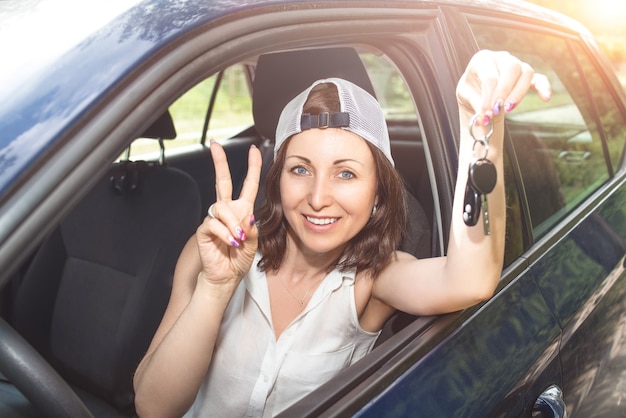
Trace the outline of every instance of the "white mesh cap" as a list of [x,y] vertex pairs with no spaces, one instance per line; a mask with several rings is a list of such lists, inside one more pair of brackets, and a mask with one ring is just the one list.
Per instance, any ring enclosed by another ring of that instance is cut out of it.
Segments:
[[[282,111],[278,123],[276,133],[276,140],[274,148],[274,158],[284,142],[292,136],[310,128],[338,127],[355,133],[382,151],[393,166],[394,162],[391,154],[389,136],[387,127],[383,112],[377,100],[370,94],[360,87],[346,80],[337,78],[329,78],[316,81],[312,85],[289,102]],[[340,104],[340,113],[313,115],[314,118],[303,116],[303,107],[312,89],[321,83],[333,83],[337,88]]]

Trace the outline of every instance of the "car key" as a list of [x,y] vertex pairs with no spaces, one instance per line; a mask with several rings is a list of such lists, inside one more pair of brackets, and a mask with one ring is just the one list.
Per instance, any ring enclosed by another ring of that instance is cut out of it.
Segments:
[[485,158],[481,158],[472,162],[469,167],[468,181],[480,196],[481,202],[480,207],[476,210],[479,211],[482,207],[484,234],[490,236],[489,212],[487,195],[493,191],[497,180],[497,172],[493,163],[489,160]]

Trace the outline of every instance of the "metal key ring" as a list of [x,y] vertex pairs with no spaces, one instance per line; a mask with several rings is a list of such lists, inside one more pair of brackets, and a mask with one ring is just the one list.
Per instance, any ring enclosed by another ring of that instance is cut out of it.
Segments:
[[476,155],[475,150],[476,144],[478,143],[482,144],[482,145],[484,149],[484,154],[482,158],[485,159],[488,157],[489,149],[489,143],[487,139],[486,138],[482,138],[480,139],[474,139],[474,143],[472,149],[472,150],[475,156]]
[[476,138],[475,133],[474,135],[474,130],[476,122],[481,115],[479,114],[475,114],[470,121],[469,126],[469,130],[470,134],[475,141],[477,141],[488,144],[491,137],[494,131],[494,124],[492,118],[489,118],[489,130],[486,135],[482,138],[480,139]]

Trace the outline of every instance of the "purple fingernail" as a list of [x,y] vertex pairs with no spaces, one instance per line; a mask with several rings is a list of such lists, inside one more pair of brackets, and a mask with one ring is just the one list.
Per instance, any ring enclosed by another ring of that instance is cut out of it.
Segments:
[[243,241],[245,240],[245,232],[239,227],[237,227],[236,230],[236,234],[239,239]]
[[229,239],[228,237],[230,244],[234,247],[239,247],[240,244],[239,243],[234,237],[230,236],[229,235]]
[[249,224],[251,227],[254,226],[255,222],[255,217],[253,213],[250,217],[250,224]]
[[502,109],[503,103],[501,100],[498,100],[495,104],[493,108],[493,114],[495,115],[499,115]]
[[517,103],[511,102],[507,102],[505,106],[505,112],[508,113],[514,110],[517,105]]

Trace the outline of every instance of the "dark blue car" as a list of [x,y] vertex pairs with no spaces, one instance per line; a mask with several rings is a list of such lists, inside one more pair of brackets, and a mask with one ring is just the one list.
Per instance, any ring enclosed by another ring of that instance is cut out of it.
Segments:
[[236,188],[245,176],[247,149],[255,143],[270,161],[277,116],[284,103],[313,80],[331,75],[347,78],[373,92],[386,110],[394,158],[410,195],[411,228],[401,248],[420,257],[445,255],[452,209],[459,130],[455,86],[470,57],[479,49],[508,50],[548,76],[555,91],[548,105],[530,95],[506,119],[507,239],[504,271],[495,296],[484,304],[446,316],[417,318],[397,313],[385,327],[375,350],[281,415],[287,417],[349,416],[366,417],[614,417],[626,415],[626,168],[626,97],[611,66],[586,30],[572,20],[518,1],[435,1],[159,0],[113,1],[22,0],[0,2],[0,373],[0,417],[127,417],[134,416],[132,376],[150,341],[168,301],[174,264],[181,249],[215,199],[213,167],[207,145],[212,138],[221,142],[228,154]]

